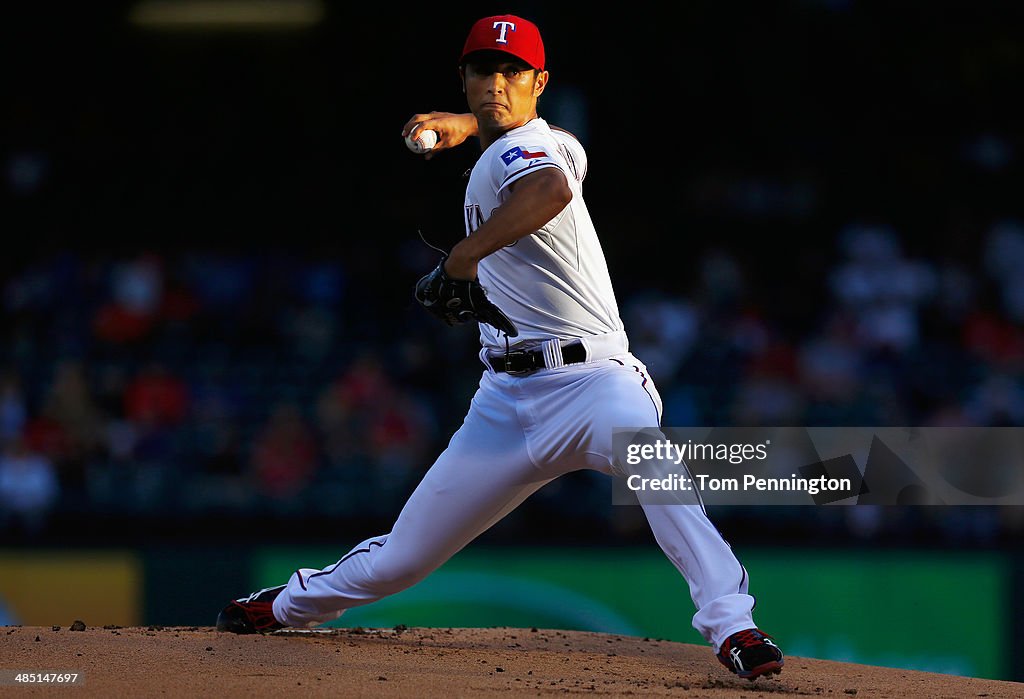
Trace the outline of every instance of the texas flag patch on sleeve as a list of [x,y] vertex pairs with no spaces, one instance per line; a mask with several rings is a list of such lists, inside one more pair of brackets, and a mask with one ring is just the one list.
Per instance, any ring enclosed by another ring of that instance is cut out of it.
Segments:
[[547,153],[541,150],[531,151],[521,147],[513,147],[501,155],[502,161],[507,165],[520,158],[527,160],[538,158],[547,157]]

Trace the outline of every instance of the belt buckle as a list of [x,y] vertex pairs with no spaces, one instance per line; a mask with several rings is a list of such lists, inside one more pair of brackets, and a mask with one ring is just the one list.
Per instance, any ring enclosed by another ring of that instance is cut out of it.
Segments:
[[525,350],[508,351],[504,356],[505,360],[505,373],[514,376],[520,376],[528,374],[536,370],[538,367],[531,367],[526,369],[512,370],[509,367],[515,358],[529,358],[532,353]]

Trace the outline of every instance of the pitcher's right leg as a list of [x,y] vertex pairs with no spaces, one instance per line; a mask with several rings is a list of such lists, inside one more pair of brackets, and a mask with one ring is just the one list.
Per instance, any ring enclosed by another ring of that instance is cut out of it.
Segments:
[[273,601],[274,618],[288,626],[311,626],[338,618],[345,609],[370,603],[416,584],[551,479],[536,468],[531,461],[512,401],[498,391],[487,392],[481,387],[465,421],[405,504],[390,533],[363,541],[334,564],[322,570],[302,569],[293,574],[285,589]]

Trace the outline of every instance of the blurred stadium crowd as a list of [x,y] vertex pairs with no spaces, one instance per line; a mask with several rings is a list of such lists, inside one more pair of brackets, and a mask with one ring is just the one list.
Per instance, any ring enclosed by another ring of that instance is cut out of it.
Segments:
[[[480,368],[473,329],[446,330],[410,305],[397,309],[351,288],[351,260],[216,253],[94,255],[60,252],[38,260],[3,282],[0,353],[0,507],[7,532],[42,535],[53,512],[184,520],[193,515],[390,518],[461,421]],[[746,271],[741,261],[719,249],[702,257],[700,282],[693,293],[638,292],[620,300],[634,352],[647,363],[666,401],[665,425],[844,425],[865,426],[1020,425],[1024,419],[1024,277],[1024,225],[1007,219],[985,232],[979,268],[909,257],[891,226],[850,224],[837,237],[836,263],[825,275],[829,291],[815,325],[800,337],[785,336],[744,302]],[[598,479],[583,476],[572,485],[549,488],[536,498],[560,517],[576,512],[611,523],[618,515]],[[961,540],[993,540],[1017,525],[1015,508],[995,508],[958,518],[952,508],[916,516],[952,522]],[[865,537],[892,536],[888,523],[906,533],[905,513],[859,507],[844,509],[828,532]],[[838,515],[817,507],[799,517],[826,520]]]
[[[438,260],[413,232],[422,227],[439,246],[461,235],[462,174],[475,158],[470,147],[424,163],[401,146],[400,127],[417,110],[464,108],[453,62],[480,4],[451,5],[452,20],[430,27],[394,19],[394,8],[325,4],[322,24],[298,32],[163,32],[127,22],[133,2],[63,8],[59,22],[47,6],[13,5],[0,48],[10,52],[11,99],[0,102],[0,443],[0,540],[9,543],[92,531],[211,535],[231,527],[336,535],[343,520],[359,521],[362,535],[383,530],[463,418],[481,370],[473,328],[444,328],[413,304],[411,285]],[[1019,7],[1003,3],[876,4],[847,0],[796,0],[778,3],[697,2],[634,8],[616,16],[616,40],[607,42],[607,15],[524,1],[517,12],[537,20],[549,37],[552,80],[540,115],[582,135],[590,156],[586,195],[608,257],[632,349],[649,367],[665,401],[665,425],[1022,425],[1024,417],[1024,212],[1021,208],[1021,115],[1014,99],[1024,63]],[[715,516],[733,541],[775,527],[774,541],[852,541],[981,544],[1020,534],[1020,508],[817,508],[791,512],[773,506],[751,513],[727,508]],[[583,542],[649,534],[633,508],[612,507],[609,483],[584,473],[552,482],[499,525],[503,536],[568,534]],[[368,59],[353,30],[403,48]],[[651,107],[668,93],[685,108]],[[624,119],[644,130],[623,138]],[[670,122],[674,139],[654,138]],[[43,45],[60,60],[38,60]]]

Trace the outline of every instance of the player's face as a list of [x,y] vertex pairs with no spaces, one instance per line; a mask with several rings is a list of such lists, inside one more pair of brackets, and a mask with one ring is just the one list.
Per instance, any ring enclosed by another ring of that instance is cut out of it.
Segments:
[[469,108],[476,117],[482,128],[506,130],[520,126],[536,116],[537,99],[546,85],[548,73],[530,68],[519,61],[498,57],[469,62],[463,70],[463,80]]

